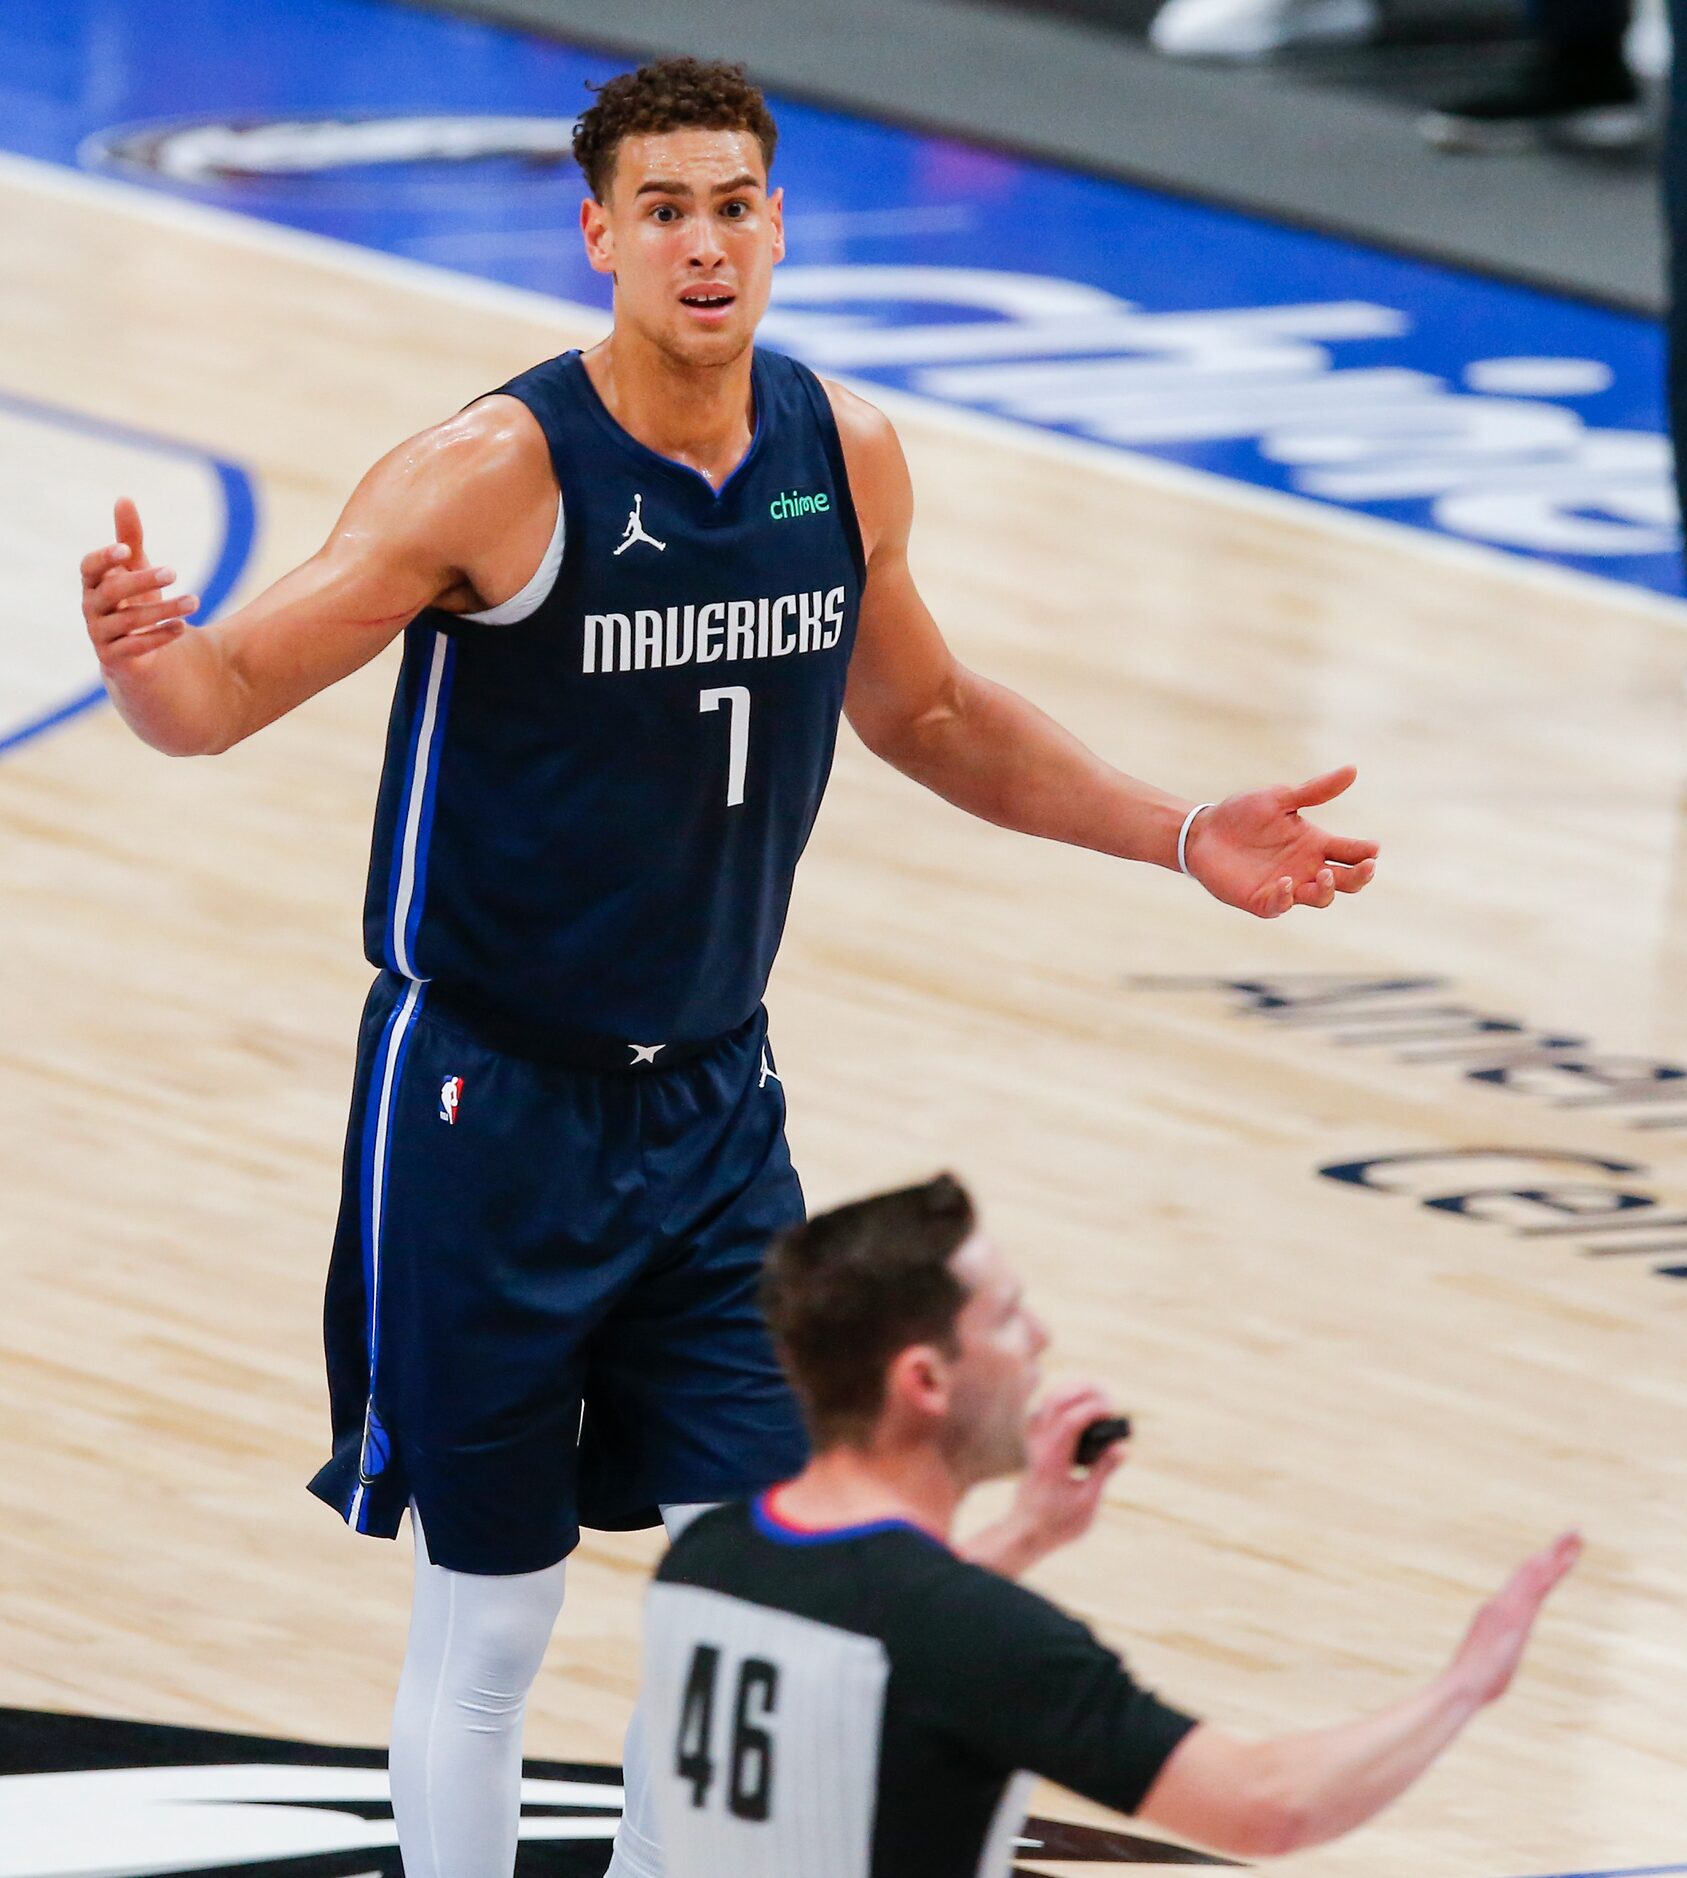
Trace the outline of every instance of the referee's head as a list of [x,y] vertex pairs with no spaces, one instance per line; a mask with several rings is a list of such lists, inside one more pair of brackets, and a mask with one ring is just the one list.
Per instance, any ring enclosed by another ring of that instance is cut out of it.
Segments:
[[877,1195],[820,1214],[776,1240],[768,1255],[761,1299],[777,1349],[799,1398],[816,1452],[844,1446],[871,1450],[928,1446],[940,1454],[960,1484],[1018,1471],[1026,1462],[1025,1429],[1047,1335],[1027,1306],[1019,1279],[978,1226],[970,1195],[946,1173],[921,1185]]

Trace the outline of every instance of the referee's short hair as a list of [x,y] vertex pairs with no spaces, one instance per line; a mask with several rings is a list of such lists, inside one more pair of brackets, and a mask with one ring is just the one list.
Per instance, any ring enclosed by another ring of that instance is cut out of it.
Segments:
[[969,1292],[950,1267],[952,1256],[972,1233],[976,1215],[970,1195],[952,1175],[943,1174],[924,1184],[872,1196],[825,1212],[777,1237],[768,1252],[760,1298],[778,1354],[795,1390],[816,1451],[868,1438],[884,1407],[886,1371],[899,1351],[923,1342],[954,1351],[957,1319]]

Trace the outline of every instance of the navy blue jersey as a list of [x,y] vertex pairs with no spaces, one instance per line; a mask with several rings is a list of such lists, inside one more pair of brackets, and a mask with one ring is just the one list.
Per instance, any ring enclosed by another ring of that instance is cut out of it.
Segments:
[[550,448],[562,502],[561,565],[549,594],[519,625],[482,624],[428,609],[408,626],[380,791],[364,921],[369,960],[437,988],[504,1025],[667,1043],[715,1037],[743,1023],[760,1003],[783,928],[793,877],[829,775],[864,575],[861,543],[834,420],[823,388],[804,366],[761,349],[753,357],[754,439],[724,487],[638,443],[605,410],[577,352],[540,365],[502,388],[534,412]]

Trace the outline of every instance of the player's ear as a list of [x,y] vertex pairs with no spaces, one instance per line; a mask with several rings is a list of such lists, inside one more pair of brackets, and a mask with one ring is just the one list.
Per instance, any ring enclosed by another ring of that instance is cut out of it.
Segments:
[[614,268],[613,232],[605,205],[589,194],[581,203],[580,224],[589,263],[596,272],[611,274]]
[[783,218],[783,187],[770,191],[768,201],[773,227],[772,259],[776,265],[785,258],[786,250],[785,232]]

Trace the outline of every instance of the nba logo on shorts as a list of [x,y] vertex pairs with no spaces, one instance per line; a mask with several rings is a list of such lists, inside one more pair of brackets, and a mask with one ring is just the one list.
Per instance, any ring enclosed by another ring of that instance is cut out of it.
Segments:
[[449,1124],[454,1124],[464,1085],[462,1076],[446,1077],[441,1084],[439,1118]]

